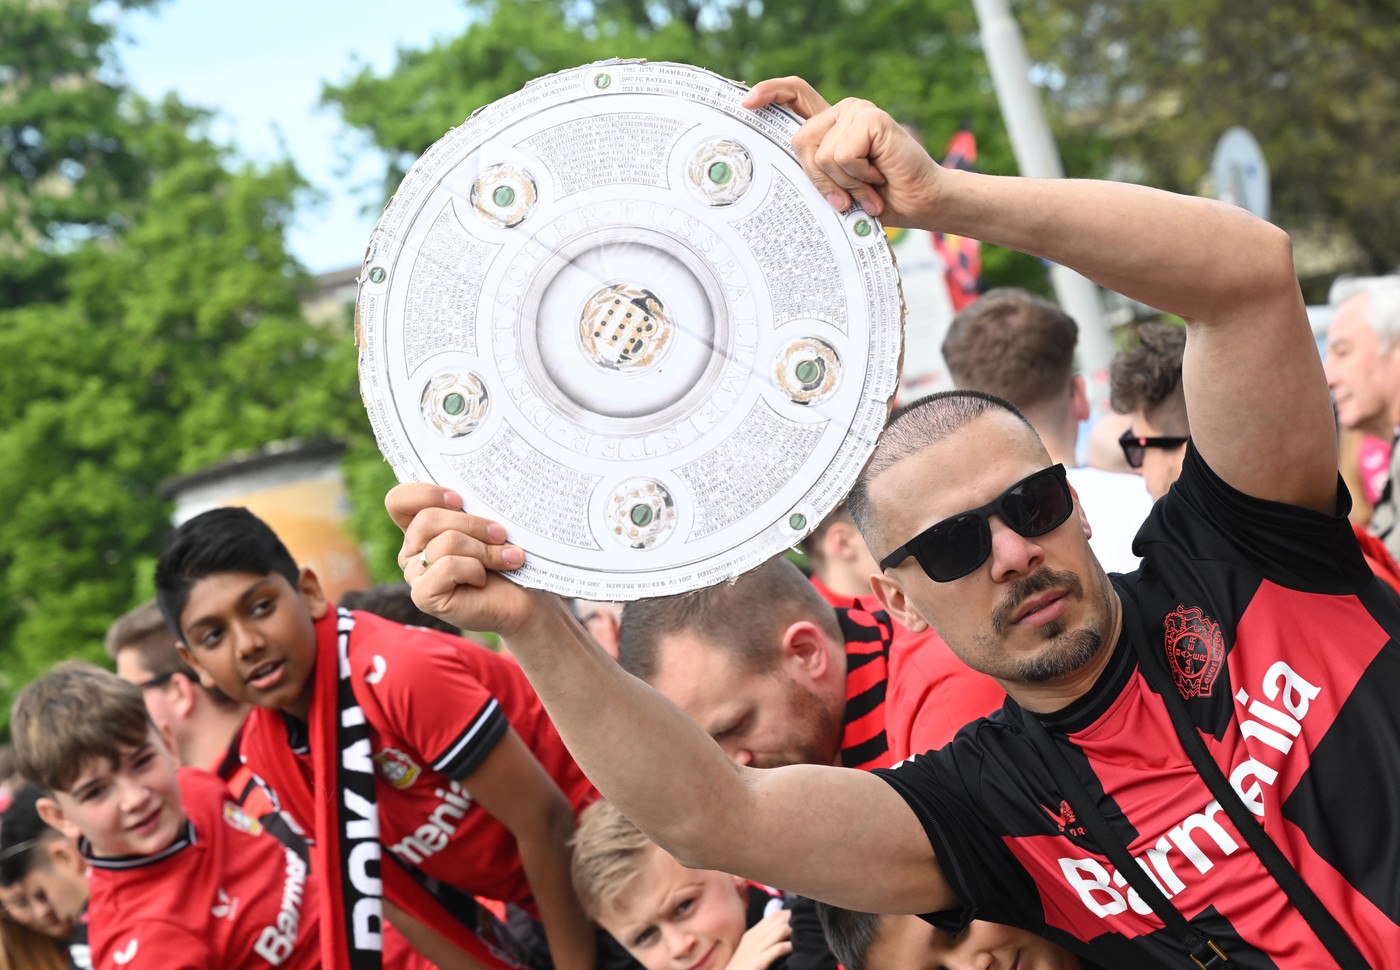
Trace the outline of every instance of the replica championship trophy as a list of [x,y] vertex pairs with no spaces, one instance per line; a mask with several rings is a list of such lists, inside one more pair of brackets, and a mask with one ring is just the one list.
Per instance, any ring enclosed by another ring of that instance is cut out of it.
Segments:
[[875,446],[898,376],[904,315],[899,278],[881,225],[857,207],[837,214],[813,187],[790,150],[800,120],[783,108],[743,109],[744,87],[706,71],[678,64],[617,60],[551,74],[478,111],[432,146],[411,169],[372,234],[360,280],[356,322],[362,395],[381,450],[401,481],[429,480],[462,493],[468,511],[501,522],[528,560],[508,577],[524,585],[591,600],[626,600],[680,593],[732,579],[798,543],[843,499]]

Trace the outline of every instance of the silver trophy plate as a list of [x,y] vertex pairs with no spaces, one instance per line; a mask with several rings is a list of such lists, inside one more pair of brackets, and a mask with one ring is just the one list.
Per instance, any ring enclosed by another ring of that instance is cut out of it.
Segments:
[[461,492],[469,511],[503,523],[528,560],[511,578],[527,586],[592,600],[626,600],[685,592],[733,578],[795,545],[843,499],[874,447],[896,385],[904,320],[897,271],[880,224],[858,208],[837,214],[807,179],[790,149],[799,121],[784,108],[742,109],[743,85],[681,64],[612,60],[549,75],[478,111],[431,147],[410,170],[371,236],[360,282],[356,320],[361,390],[379,446],[401,481],[432,481]]

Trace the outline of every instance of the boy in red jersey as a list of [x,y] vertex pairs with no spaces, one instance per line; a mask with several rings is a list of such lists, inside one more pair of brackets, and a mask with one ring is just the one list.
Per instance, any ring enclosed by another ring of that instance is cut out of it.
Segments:
[[[356,860],[374,859],[392,920],[401,911],[485,966],[517,966],[542,935],[554,965],[562,970],[592,970],[596,935],[569,885],[569,842],[576,812],[597,796],[566,751],[526,679],[513,662],[452,635],[400,625],[370,614],[334,609],[311,572],[299,569],[273,531],[246,510],[223,508],[193,518],[171,534],[156,572],[157,602],[181,641],[181,653],[206,683],[256,706],[245,727],[244,752],[250,767],[271,785],[287,811],[317,840],[315,862],[330,887],[322,919],[328,963],[354,965],[374,945],[356,932],[359,901],[382,887],[355,884]],[[502,937],[482,915],[473,895],[515,904],[528,918],[518,941]],[[311,796],[314,791],[338,791],[344,796],[330,804]]]
[[129,967],[144,970],[199,970],[203,968],[308,968],[318,966],[316,892],[305,860],[270,836],[238,807],[220,780],[199,770],[177,767],[172,752],[150,720],[139,689],[92,665],[67,661],[25,689],[14,702],[12,728],[19,770],[49,793],[37,804],[44,821],[79,843],[90,869],[89,942],[94,969]]

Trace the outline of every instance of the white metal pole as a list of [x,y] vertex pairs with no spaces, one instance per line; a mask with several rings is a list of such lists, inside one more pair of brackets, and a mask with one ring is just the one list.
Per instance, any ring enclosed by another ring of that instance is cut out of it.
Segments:
[[[1037,93],[1030,81],[1029,64],[1022,37],[1006,0],[973,0],[980,27],[980,34],[999,103],[1021,175],[1048,179],[1063,177],[1063,170],[1056,146]],[[1114,350],[1104,318],[1098,286],[1065,266],[1051,265],[1051,281],[1060,305],[1075,319],[1079,327],[1078,361],[1087,381],[1090,402],[1098,412],[1107,408],[1108,388],[1108,365]]]

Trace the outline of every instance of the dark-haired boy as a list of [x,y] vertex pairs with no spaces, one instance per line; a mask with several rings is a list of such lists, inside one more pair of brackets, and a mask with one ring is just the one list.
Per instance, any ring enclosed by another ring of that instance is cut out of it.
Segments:
[[999,924],[974,919],[956,934],[940,930],[915,915],[878,915],[846,910],[818,902],[817,911],[827,942],[845,970],[1080,970],[1082,964],[1072,953],[1030,932]]
[[[597,796],[566,751],[524,676],[513,663],[458,637],[333,608],[310,570],[301,570],[268,526],[244,509],[223,508],[193,518],[171,534],[156,572],[157,601],[181,641],[181,653],[207,683],[256,706],[245,728],[244,751],[250,765],[280,795],[284,808],[317,839],[317,863],[332,887],[323,914],[328,963],[345,962],[374,943],[353,933],[359,901],[377,895],[380,885],[355,885],[355,865],[389,856],[379,868],[386,899],[481,964],[512,966],[522,957],[484,919],[472,895],[515,904],[540,923],[556,968],[592,968],[596,936],[569,884],[569,842],[576,812]],[[313,798],[314,791],[340,792],[335,801]]]
[[138,688],[92,665],[67,661],[24,689],[14,703],[11,725],[20,771],[48,793],[35,804],[44,821],[78,843],[90,869],[89,937],[93,966],[101,970],[128,966],[145,970],[202,970],[206,968],[309,968],[318,966],[316,888],[304,859],[269,835],[240,809],[219,779],[194,769],[178,768],[171,750],[150,720]]

